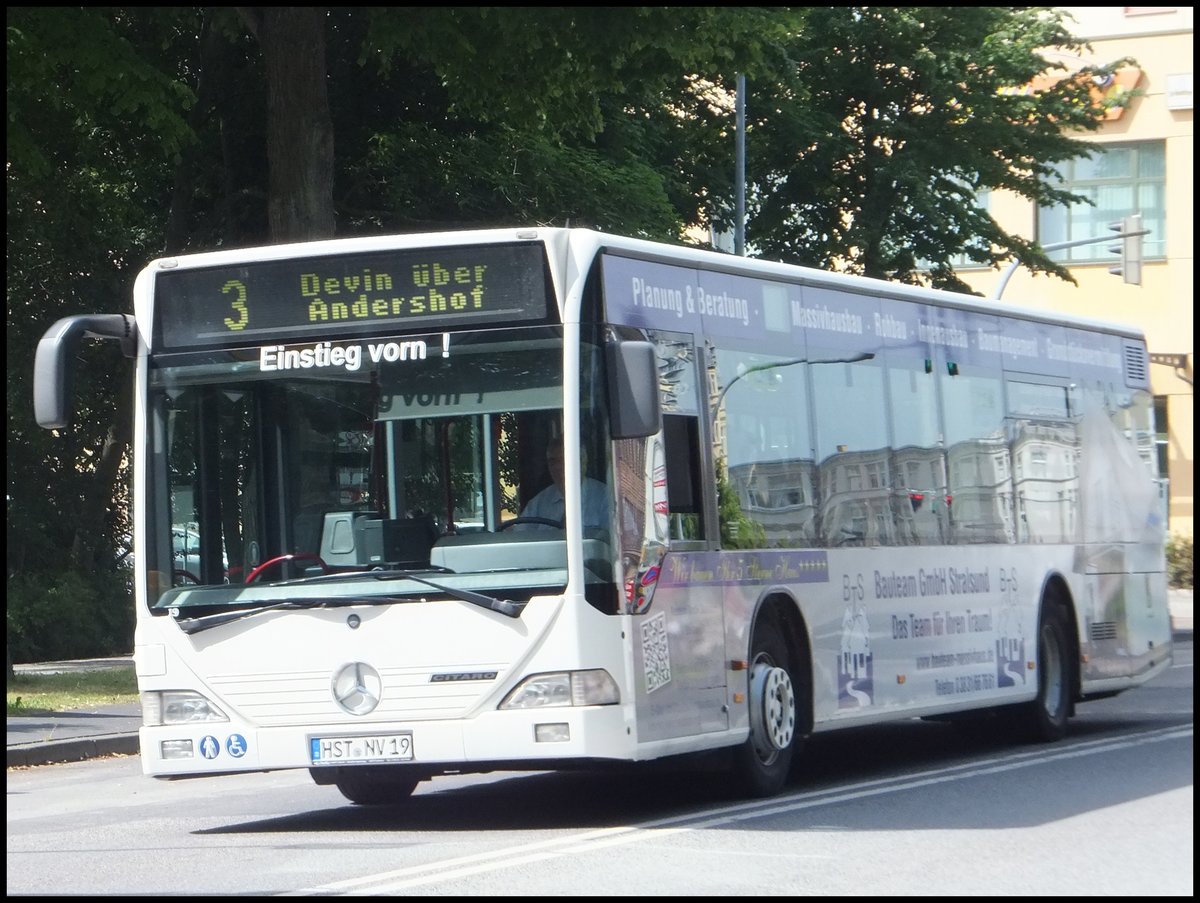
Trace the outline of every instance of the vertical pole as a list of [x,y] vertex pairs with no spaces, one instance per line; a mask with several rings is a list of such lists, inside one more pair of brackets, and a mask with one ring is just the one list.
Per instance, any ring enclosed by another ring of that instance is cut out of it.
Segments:
[[745,118],[746,84],[744,74],[738,74],[737,79],[736,114],[736,215],[734,244],[735,255],[744,256],[745,231]]

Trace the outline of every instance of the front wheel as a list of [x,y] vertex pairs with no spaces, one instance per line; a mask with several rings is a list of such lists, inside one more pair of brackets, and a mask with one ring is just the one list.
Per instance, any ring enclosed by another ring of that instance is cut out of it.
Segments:
[[343,796],[354,804],[371,806],[396,805],[410,797],[420,782],[420,778],[414,777],[402,770],[387,767],[361,766],[340,768],[333,782]]
[[749,674],[749,705],[750,737],[735,752],[734,775],[739,788],[750,797],[766,797],[779,793],[786,783],[792,760],[799,742],[797,736],[797,702],[791,668],[791,660],[779,620],[773,616],[759,619],[753,629]]

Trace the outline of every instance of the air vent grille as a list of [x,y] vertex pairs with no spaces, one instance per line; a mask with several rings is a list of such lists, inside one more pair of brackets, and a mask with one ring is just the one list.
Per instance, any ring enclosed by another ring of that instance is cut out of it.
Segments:
[[1117,635],[1117,626],[1115,621],[1108,621],[1106,622],[1095,622],[1091,624],[1091,639],[1095,641],[1116,639]]
[[1142,344],[1124,343],[1125,384],[1130,387],[1148,387],[1148,362],[1145,348]]

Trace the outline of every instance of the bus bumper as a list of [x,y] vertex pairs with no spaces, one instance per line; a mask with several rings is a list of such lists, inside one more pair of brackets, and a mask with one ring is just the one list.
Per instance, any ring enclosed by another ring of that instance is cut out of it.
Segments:
[[236,721],[142,727],[139,733],[144,774],[165,777],[374,764],[400,764],[433,774],[449,771],[493,770],[502,764],[511,768],[589,760],[633,761],[637,753],[632,712],[619,705],[590,707],[549,707],[537,710],[495,711],[464,720],[389,722],[272,727],[266,728]]

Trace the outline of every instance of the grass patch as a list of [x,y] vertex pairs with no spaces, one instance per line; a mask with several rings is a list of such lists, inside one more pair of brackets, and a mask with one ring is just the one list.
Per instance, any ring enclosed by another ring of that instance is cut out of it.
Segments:
[[19,673],[9,678],[7,688],[7,714],[11,716],[36,715],[68,711],[87,711],[99,706],[118,704],[139,704],[139,699],[134,668],[130,666],[77,673],[53,674]]

